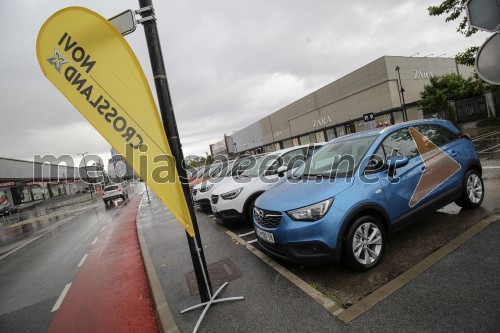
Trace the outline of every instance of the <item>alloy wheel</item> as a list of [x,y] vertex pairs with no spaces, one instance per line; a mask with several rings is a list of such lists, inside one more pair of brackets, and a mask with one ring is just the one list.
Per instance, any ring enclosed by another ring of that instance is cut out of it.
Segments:
[[382,235],[380,229],[374,224],[370,222],[367,222],[360,225],[356,230],[353,238],[352,247],[354,256],[358,262],[364,265],[369,265],[378,259],[381,253],[382,249]]
[[474,173],[471,173],[468,178],[467,181],[467,194],[470,201],[475,204],[479,202],[482,199],[483,195],[483,189],[481,181],[478,175]]

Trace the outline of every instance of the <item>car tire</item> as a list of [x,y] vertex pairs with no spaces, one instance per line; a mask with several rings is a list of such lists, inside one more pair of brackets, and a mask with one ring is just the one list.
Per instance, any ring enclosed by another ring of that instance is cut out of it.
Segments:
[[481,176],[477,170],[471,169],[467,173],[464,179],[461,198],[454,202],[459,206],[465,209],[471,209],[476,208],[480,206],[484,198],[484,184]]
[[365,215],[355,220],[350,226],[345,240],[344,253],[347,264],[352,268],[359,271],[364,271],[370,269],[379,263],[384,253],[385,247],[385,230],[380,220],[373,216],[369,215]]

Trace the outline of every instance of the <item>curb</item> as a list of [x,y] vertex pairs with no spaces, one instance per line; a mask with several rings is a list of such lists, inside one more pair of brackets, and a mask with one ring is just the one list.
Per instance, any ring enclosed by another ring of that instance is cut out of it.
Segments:
[[136,218],[137,234],[139,241],[142,256],[147,276],[155,307],[155,315],[158,328],[161,333],[176,333],[180,331],[171,312],[170,308],[168,304],[153,263],[148,250],[146,244],[141,228],[138,224],[139,214],[142,204],[143,193],[139,207],[136,214]]

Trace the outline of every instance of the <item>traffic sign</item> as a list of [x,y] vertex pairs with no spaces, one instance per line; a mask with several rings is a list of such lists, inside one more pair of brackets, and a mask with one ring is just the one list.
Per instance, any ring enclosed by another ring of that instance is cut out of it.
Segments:
[[468,21],[470,26],[476,28],[487,31],[492,32],[496,31],[500,23],[500,1],[496,0],[468,0],[466,5],[466,9]]
[[484,43],[479,50],[476,59],[476,69],[480,77],[485,81],[496,85],[500,84],[500,33],[496,33],[489,37]]

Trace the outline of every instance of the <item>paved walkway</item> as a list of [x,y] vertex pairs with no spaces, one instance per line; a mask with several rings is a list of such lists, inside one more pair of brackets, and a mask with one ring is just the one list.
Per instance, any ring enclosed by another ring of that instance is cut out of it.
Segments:
[[[500,263],[496,258],[500,250],[500,223],[494,222],[462,245],[454,252],[447,256],[348,324],[343,323],[297,286],[223,232],[206,217],[198,215],[199,226],[208,265],[228,258],[240,272],[242,276],[231,281],[220,297],[244,296],[246,300],[214,305],[209,311],[198,332],[254,332],[258,331],[281,332],[376,332],[427,331],[438,332],[461,331],[500,331],[499,309],[500,305]],[[185,332],[192,332],[202,310],[197,310],[184,314],[179,311],[199,303],[199,296],[190,294],[185,275],[193,270],[184,230],[179,225],[154,194],[150,193],[152,203],[148,204],[145,195],[137,219],[140,236],[144,238],[154,267],[148,274],[157,274],[161,285],[160,292],[164,292],[173,317],[167,326]],[[158,293],[158,287],[152,293]]]

